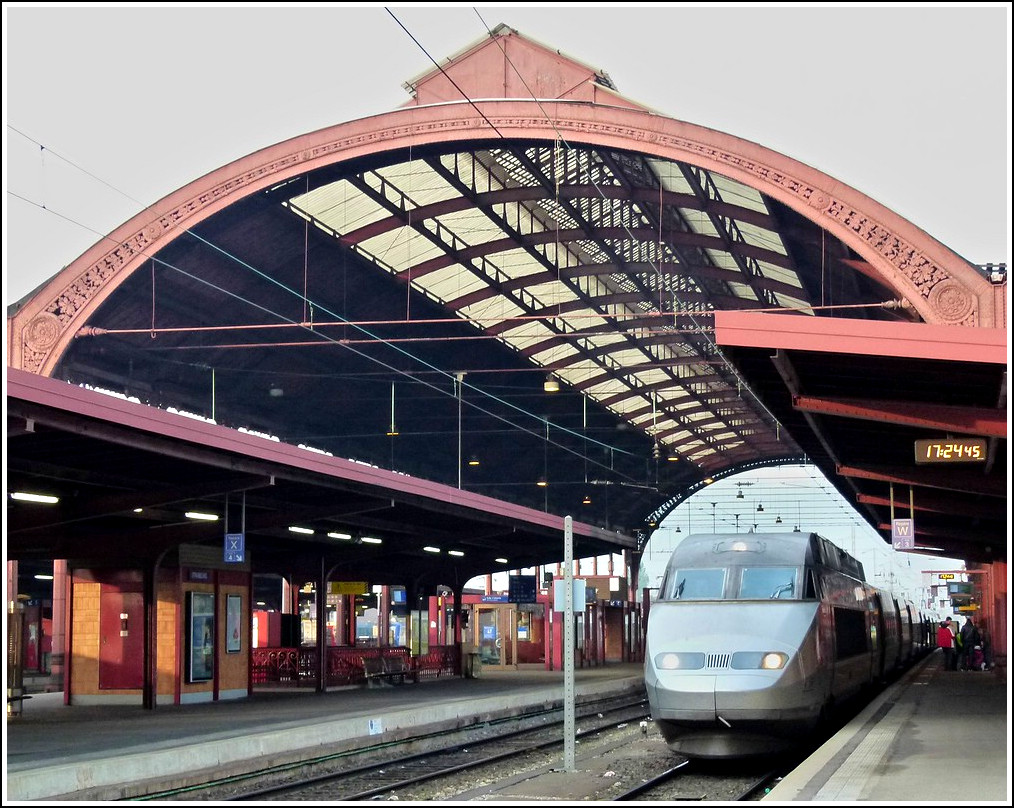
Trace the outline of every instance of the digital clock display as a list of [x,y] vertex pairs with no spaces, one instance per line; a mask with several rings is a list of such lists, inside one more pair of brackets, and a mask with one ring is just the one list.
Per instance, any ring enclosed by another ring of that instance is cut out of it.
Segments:
[[945,439],[932,439],[916,440],[915,445],[915,460],[917,464],[932,463],[982,462],[986,460],[986,440],[979,438],[947,438]]

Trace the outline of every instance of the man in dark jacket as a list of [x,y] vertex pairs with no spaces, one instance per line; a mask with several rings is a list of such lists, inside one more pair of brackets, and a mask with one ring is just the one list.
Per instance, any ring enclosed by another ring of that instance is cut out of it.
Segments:
[[981,637],[977,628],[974,624],[973,618],[969,616],[960,631],[960,654],[959,667],[963,670],[971,670],[973,666],[974,652],[974,647],[981,644]]

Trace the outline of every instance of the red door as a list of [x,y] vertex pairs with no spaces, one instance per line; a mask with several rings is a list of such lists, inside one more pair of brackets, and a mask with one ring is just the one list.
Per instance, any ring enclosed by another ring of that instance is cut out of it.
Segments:
[[143,627],[144,610],[142,592],[123,592],[103,585],[100,600],[99,689],[139,689],[143,687],[144,634]]

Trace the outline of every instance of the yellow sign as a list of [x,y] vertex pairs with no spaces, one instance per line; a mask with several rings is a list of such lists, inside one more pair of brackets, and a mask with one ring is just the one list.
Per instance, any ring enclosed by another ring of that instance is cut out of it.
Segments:
[[953,580],[955,576],[953,573],[943,573],[939,575],[939,580]]
[[960,612],[969,612],[976,611],[980,608],[978,604],[972,604],[968,605],[958,606],[957,609]]
[[368,583],[359,581],[330,581],[328,585],[328,593],[332,595],[344,595],[367,594],[369,591]]

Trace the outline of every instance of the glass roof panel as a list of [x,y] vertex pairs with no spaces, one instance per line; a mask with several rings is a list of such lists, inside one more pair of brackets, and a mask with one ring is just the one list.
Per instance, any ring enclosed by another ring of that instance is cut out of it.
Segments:
[[719,237],[719,232],[709,217],[701,211],[683,208],[679,208],[680,213],[694,232],[705,235]]
[[487,285],[484,280],[465,270],[459,265],[452,265],[427,274],[413,281],[413,285],[417,285],[426,289],[442,300],[451,300],[481,289],[485,289]]
[[304,211],[312,217],[322,222],[340,234],[348,233],[388,217],[389,213],[346,180],[340,180],[289,199],[291,205]]
[[441,229],[445,229],[458,240],[457,246],[461,245],[476,246],[499,240],[507,240],[509,235],[495,223],[481,210],[474,208],[467,209],[442,215],[433,220],[439,222],[439,228],[429,227],[440,235]]
[[735,296],[745,299],[754,300],[758,300],[757,294],[749,285],[735,282],[729,282],[728,284],[730,289]]
[[769,210],[760,192],[735,180],[713,172],[709,175],[721,194],[723,201],[750,209],[757,212],[768,213]]
[[758,265],[761,269],[765,277],[800,288],[803,287],[795,271],[766,262],[762,261],[758,261]]
[[577,349],[570,345],[566,344],[555,345],[543,351],[531,355],[530,358],[536,363],[542,365],[553,364],[557,362],[563,361],[578,354]]
[[[385,179],[403,195],[412,201],[414,207],[427,205],[461,196],[459,192],[425,162],[420,160],[413,161],[386,166],[376,170],[376,174]],[[369,177],[370,171],[364,176]],[[398,197],[388,197],[393,199]]]
[[646,158],[646,162],[650,165],[666,191],[693,194],[693,189],[683,174],[678,164],[671,161],[654,158]]
[[407,227],[402,227],[383,233],[364,241],[359,245],[362,252],[380,261],[385,265],[394,268],[395,271],[400,272],[414,265],[444,255],[441,248]]
[[736,224],[746,243],[776,252],[782,255],[788,255],[780,236],[776,233],[768,229],[759,227],[749,223],[737,220]]

